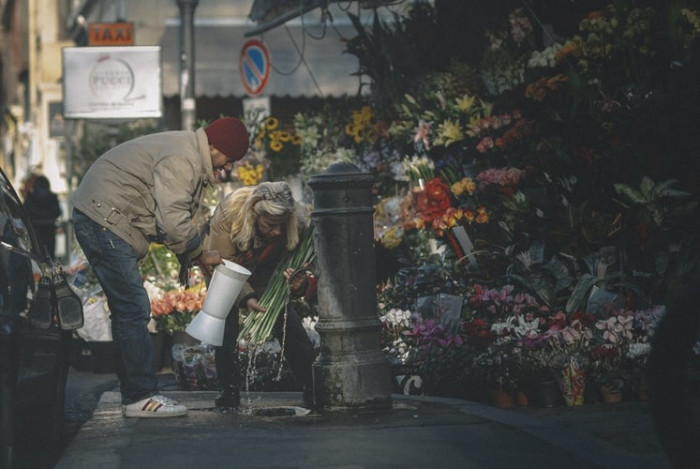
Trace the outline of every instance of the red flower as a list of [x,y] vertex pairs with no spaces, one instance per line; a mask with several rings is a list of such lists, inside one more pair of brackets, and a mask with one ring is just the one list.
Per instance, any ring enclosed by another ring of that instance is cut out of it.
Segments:
[[427,182],[423,190],[415,193],[415,210],[424,221],[431,221],[441,216],[451,206],[450,193],[450,188],[440,178],[436,177]]

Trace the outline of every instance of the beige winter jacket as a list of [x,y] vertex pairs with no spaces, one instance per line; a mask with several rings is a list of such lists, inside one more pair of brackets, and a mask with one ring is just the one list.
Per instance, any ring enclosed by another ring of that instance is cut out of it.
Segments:
[[203,129],[195,131],[170,131],[143,136],[118,145],[104,154],[93,163],[74,194],[74,207],[96,222],[113,232],[130,244],[139,258],[146,256],[150,242],[162,243],[176,254],[188,257],[201,249],[202,242],[192,217],[198,209],[205,187],[215,182],[207,137]]

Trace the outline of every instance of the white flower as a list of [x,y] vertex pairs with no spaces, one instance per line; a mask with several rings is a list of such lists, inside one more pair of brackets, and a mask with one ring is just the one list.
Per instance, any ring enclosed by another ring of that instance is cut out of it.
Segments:
[[538,331],[540,318],[537,318],[531,321],[527,321],[522,315],[518,317],[518,326],[514,328],[516,335],[520,337],[533,337],[537,335]]
[[404,311],[397,308],[393,308],[383,316],[380,317],[380,320],[390,328],[400,327],[409,328],[411,327],[411,312],[407,310]]
[[506,322],[494,323],[491,327],[491,331],[495,331],[498,336],[502,336],[507,334],[511,331],[515,329],[516,316],[510,316],[504,321]]
[[302,320],[302,324],[306,331],[315,349],[316,348],[320,347],[320,337],[319,333],[315,330],[315,326],[318,321],[318,316],[312,317],[304,317]]
[[632,358],[644,357],[650,353],[651,349],[651,344],[647,343],[630,343],[628,347],[627,353],[627,357]]
[[552,67],[556,65],[556,55],[559,50],[563,45],[556,43],[551,46],[541,51],[533,51],[528,61],[527,66],[528,68],[545,67]]

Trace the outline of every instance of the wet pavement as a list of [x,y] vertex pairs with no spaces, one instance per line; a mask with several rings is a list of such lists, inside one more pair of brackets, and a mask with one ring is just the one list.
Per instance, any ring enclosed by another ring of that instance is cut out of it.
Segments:
[[173,374],[160,374],[164,394],[181,401],[190,409],[186,417],[163,419],[127,419],[122,417],[114,375],[72,371],[69,380],[68,418],[84,418],[91,399],[100,394],[94,411],[75,434],[55,467],[61,469],[173,468],[214,467],[261,468],[388,468],[396,467],[485,468],[664,468],[670,467],[654,432],[647,403],[640,401],[553,408],[519,407],[504,409],[463,400],[415,396],[392,395],[392,410],[377,412],[309,412],[300,407],[301,393],[244,393],[242,408],[238,413],[222,412],[213,407],[216,391],[178,391]]

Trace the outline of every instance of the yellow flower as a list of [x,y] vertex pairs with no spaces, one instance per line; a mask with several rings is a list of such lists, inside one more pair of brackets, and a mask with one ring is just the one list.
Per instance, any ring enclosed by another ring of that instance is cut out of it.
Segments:
[[483,111],[483,115],[486,117],[490,117],[493,111],[494,103],[488,102],[487,102],[480,100],[480,103]]
[[264,146],[264,139],[259,136],[255,139],[254,146],[254,148],[257,150],[261,150]]
[[458,196],[467,191],[472,196],[476,190],[476,184],[471,178],[467,177],[451,185],[451,189],[454,195]]
[[401,244],[402,240],[402,230],[397,227],[393,227],[386,231],[380,241],[383,246],[388,249],[393,249],[397,247]]
[[480,224],[488,223],[489,219],[489,216],[484,206],[480,206],[479,208],[478,206],[477,213],[476,222]]
[[357,128],[353,134],[353,136],[355,143],[361,143],[364,139],[364,130],[361,128]]
[[280,141],[285,142],[287,142],[291,141],[292,137],[290,133],[286,131],[279,131],[278,137]]
[[461,111],[465,113],[469,112],[472,108],[477,98],[472,97],[466,94],[461,98],[457,98],[456,101],[457,108]]
[[458,122],[454,122],[449,119],[439,125],[438,130],[438,136],[435,142],[437,144],[442,144],[445,146],[449,146],[451,144],[465,139],[465,136]]
[[291,141],[293,145],[301,145],[302,141],[302,137],[300,135],[296,134],[294,134]]
[[265,126],[268,130],[272,130],[276,129],[279,123],[278,119],[274,117],[268,117],[265,121]]
[[245,163],[245,164],[237,167],[237,174],[240,181],[245,185],[257,185],[261,181],[264,170],[263,165],[259,164],[255,166],[249,163]]
[[279,152],[283,149],[283,145],[281,141],[275,140],[270,143],[270,149],[275,152]]

